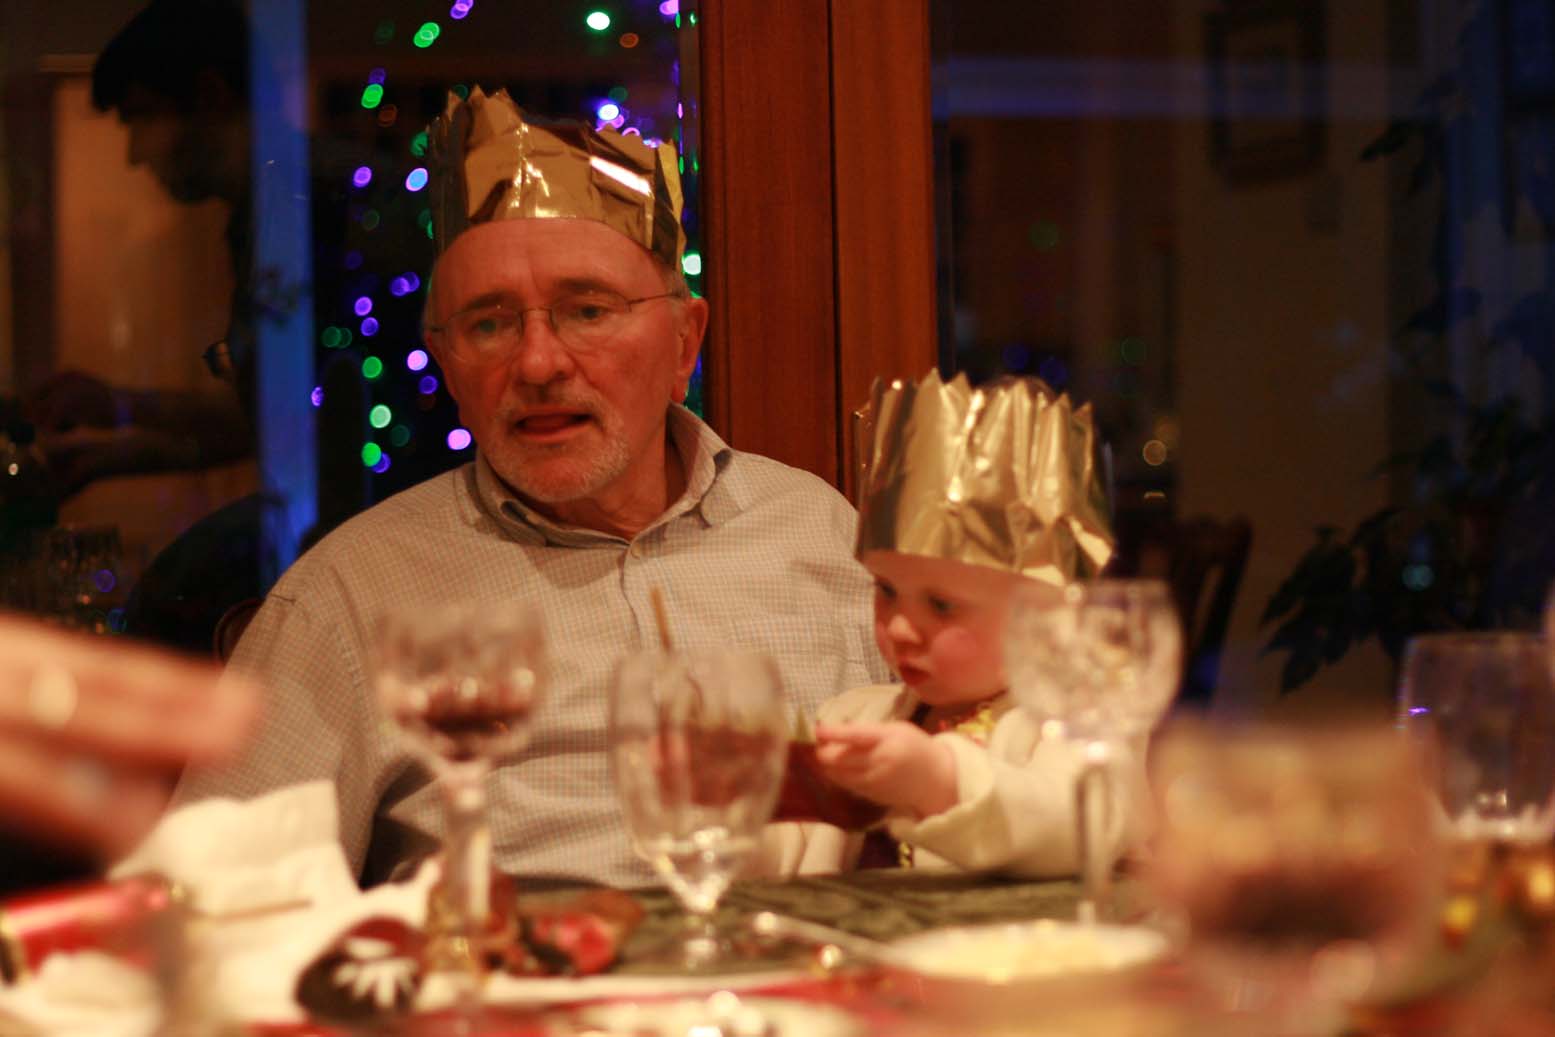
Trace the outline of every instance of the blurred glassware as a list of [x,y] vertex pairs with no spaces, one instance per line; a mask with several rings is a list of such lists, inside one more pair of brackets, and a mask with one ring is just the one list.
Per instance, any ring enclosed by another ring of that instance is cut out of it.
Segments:
[[1446,825],[1457,839],[1525,843],[1548,841],[1555,829],[1555,683],[1546,639],[1531,633],[1493,632],[1433,635],[1414,638],[1406,648],[1399,699],[1399,725],[1417,739],[1424,750],[1429,775],[1438,794]]
[[1077,779],[1077,832],[1084,892],[1077,914],[1082,921],[1092,921],[1105,906],[1111,865],[1105,844],[1107,831],[1114,828],[1115,798],[1110,770],[1120,745],[1146,735],[1159,720],[1176,693],[1182,666],[1182,631],[1166,584],[1146,580],[1103,580],[1069,585],[1057,596],[1050,587],[1033,585],[1019,593],[1013,603],[1005,643],[1007,672],[1014,700],[1042,725],[1043,737],[1063,739],[1083,745],[1088,763]]
[[787,753],[788,726],[780,675],[774,661],[763,653],[708,647],[670,652],[651,650],[626,656],[619,666],[611,693],[609,735],[614,780],[635,851],[652,866],[689,914],[695,927],[671,953],[677,964],[695,969],[714,966],[734,950],[718,930],[714,916],[718,903],[752,851],[775,806]]
[[1179,725],[1157,741],[1152,778],[1161,826],[1147,875],[1161,903],[1188,924],[1187,962],[1212,988],[1227,995],[1227,1009],[1254,1016],[1249,1033],[1302,1034],[1336,1032],[1339,1010],[1394,978],[1431,933],[1442,863],[1415,746],[1386,725],[1292,728]]
[[482,945],[491,923],[491,850],[485,781],[495,762],[521,749],[528,739],[530,716],[541,703],[547,675],[544,628],[538,610],[523,602],[470,602],[389,614],[381,623],[375,661],[378,696],[385,715],[396,725],[406,745],[430,767],[444,795],[446,822],[441,875],[429,909],[429,967],[455,977],[461,1011],[475,1012],[484,969]]

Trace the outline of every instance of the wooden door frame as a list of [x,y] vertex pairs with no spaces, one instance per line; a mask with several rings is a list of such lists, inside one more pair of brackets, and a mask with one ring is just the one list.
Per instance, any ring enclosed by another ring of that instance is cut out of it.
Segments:
[[847,490],[852,463],[849,414],[866,400],[873,377],[919,377],[936,363],[928,0],[700,0],[701,180],[708,295],[712,310],[705,362],[709,422],[732,444],[809,470]]

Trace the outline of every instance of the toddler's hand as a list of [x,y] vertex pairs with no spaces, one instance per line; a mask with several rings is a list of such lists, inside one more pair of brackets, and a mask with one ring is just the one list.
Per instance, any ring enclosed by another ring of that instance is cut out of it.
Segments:
[[857,794],[885,805],[910,810],[922,817],[942,812],[956,803],[957,779],[953,752],[914,725],[905,722],[823,725],[816,727],[818,763],[828,779]]

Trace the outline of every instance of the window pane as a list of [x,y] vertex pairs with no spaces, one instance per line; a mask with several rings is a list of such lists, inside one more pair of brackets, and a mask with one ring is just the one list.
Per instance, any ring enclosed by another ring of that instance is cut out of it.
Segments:
[[292,0],[224,6],[219,0],[102,0],[84,5],[22,0],[0,6],[0,68],[7,100],[0,117],[0,413],[5,476],[0,602],[94,630],[122,629],[208,653],[216,620],[237,600],[259,595],[297,548],[361,508],[474,456],[419,330],[431,259],[424,129],[451,91],[506,88],[525,109],[545,118],[576,118],[684,145],[688,282],[701,290],[693,3],[629,0],[600,6],[453,0],[356,5]]
[[[1206,651],[1198,675],[1229,705],[1265,702],[1295,683],[1309,702],[1334,697],[1386,702],[1404,638],[1427,628],[1533,626],[1555,565],[1549,435],[1555,387],[1551,174],[1555,29],[1545,0],[1241,4],[936,0],[934,65],[944,365],[981,379],[1004,371],[1037,374],[1094,406],[1112,457],[1117,520],[1127,565],[1159,573],[1190,558],[1188,519],[1249,520],[1253,540],[1220,659]],[[1212,585],[1189,624],[1202,636]]]

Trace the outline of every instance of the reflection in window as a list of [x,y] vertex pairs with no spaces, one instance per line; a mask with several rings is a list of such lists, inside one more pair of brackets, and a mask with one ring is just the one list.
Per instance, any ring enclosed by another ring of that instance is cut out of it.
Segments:
[[[1117,517],[1127,565],[1164,575],[1192,559],[1206,527],[1235,547],[1234,519],[1248,519],[1253,534],[1221,647],[1211,629],[1201,659],[1225,704],[1252,703],[1300,685],[1303,695],[1386,700],[1406,637],[1431,628],[1532,626],[1555,567],[1555,541],[1542,517],[1555,499],[1551,427],[1555,388],[1551,175],[1555,35],[1545,0],[1424,0],[1400,4],[1247,3],[1049,4],[941,0],[934,5],[934,77],[944,365],[982,379],[1006,371],[1039,375],[1095,405],[1112,453]],[[1214,581],[1191,601],[1190,629],[1213,627]]]

